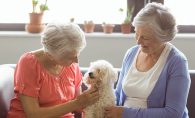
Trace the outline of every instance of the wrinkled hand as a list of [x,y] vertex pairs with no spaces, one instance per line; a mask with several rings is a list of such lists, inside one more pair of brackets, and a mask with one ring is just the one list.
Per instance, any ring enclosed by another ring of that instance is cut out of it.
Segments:
[[97,88],[91,87],[93,88],[88,89],[90,90],[84,91],[81,95],[80,94],[76,100],[78,106],[79,104],[80,108],[83,108],[88,106],[98,101],[99,99],[99,91],[98,93]]
[[123,106],[109,106],[111,107],[106,107],[105,110],[105,114],[107,118],[122,118],[122,116],[124,108]]

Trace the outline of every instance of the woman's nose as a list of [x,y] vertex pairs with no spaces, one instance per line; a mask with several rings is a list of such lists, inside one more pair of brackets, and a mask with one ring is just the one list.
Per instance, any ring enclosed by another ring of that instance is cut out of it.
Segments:
[[141,37],[139,35],[137,38],[137,44],[140,45],[141,43]]

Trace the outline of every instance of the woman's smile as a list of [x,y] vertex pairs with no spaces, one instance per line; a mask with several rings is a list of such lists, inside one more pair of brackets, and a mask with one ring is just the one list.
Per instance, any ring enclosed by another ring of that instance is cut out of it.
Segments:
[[143,45],[140,46],[143,48],[149,48],[147,46]]

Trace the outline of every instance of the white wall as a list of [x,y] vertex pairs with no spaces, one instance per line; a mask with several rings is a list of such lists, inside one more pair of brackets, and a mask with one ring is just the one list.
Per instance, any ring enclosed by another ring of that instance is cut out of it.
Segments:
[[[81,53],[79,57],[79,61],[80,67],[88,67],[90,63],[91,62],[96,60],[103,59],[108,61],[113,64],[114,67],[119,68],[121,67],[124,55],[126,52],[126,50],[135,45],[136,45],[136,40],[134,39],[134,35],[133,33],[129,34],[123,34],[119,33],[111,34],[98,33],[95,33],[91,34],[86,34],[87,45],[86,47]],[[40,41],[40,34],[29,34],[26,32],[0,32],[0,64],[17,63],[17,62],[21,55],[27,52],[32,51],[38,49],[42,47]],[[195,34],[179,34],[175,37],[177,38],[171,42],[174,45],[181,51],[184,53],[188,60],[189,65],[189,69],[195,69]]]

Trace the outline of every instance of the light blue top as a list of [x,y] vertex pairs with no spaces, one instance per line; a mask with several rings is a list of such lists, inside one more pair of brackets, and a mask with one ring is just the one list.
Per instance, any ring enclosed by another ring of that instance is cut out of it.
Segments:
[[[186,108],[187,99],[191,81],[190,76],[188,70],[188,65],[187,60],[183,53],[179,51],[176,47],[173,46],[170,52],[166,62],[162,71],[158,79],[154,88],[150,94],[147,99],[147,109],[137,109],[133,108],[125,107],[123,113],[123,118],[189,118],[188,113],[187,106]],[[129,69],[138,50],[140,46],[138,45],[129,49],[125,55],[123,62],[122,68],[116,89],[115,93],[117,98],[116,103],[117,101],[117,106],[123,106],[125,101],[126,97],[122,89],[122,81],[125,77]]]

